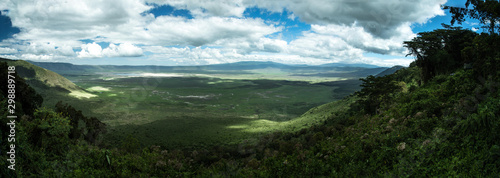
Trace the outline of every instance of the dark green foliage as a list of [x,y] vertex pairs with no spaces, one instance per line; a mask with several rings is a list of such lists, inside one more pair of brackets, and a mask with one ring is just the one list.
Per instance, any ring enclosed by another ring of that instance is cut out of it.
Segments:
[[[17,115],[21,115],[25,114],[29,115],[33,115],[33,111],[37,108],[41,106],[43,99],[40,95],[35,92],[33,88],[26,84],[24,79],[16,74],[18,73],[13,73],[15,78],[16,92],[16,111]],[[1,77],[0,84],[0,94],[6,98],[7,98],[7,89],[8,91],[7,77],[8,73],[7,72],[8,65],[4,62],[0,62],[0,79]]]
[[[491,77],[484,79],[475,79],[474,71],[461,69],[454,71],[454,75],[438,75],[424,85],[420,86],[414,84],[418,79],[416,67],[410,67],[383,78],[370,77],[365,80],[363,97],[377,99],[379,112],[375,114],[368,114],[355,109],[333,112],[328,112],[328,119],[324,122],[292,134],[279,132],[267,135],[254,142],[245,142],[234,145],[178,150],[151,145],[145,147],[131,134],[116,148],[107,149],[91,146],[85,142],[69,142],[69,136],[59,140],[51,137],[58,134],[69,133],[70,118],[45,110],[36,111],[35,122],[43,122],[46,115],[55,117],[46,124],[38,124],[45,139],[56,145],[59,151],[56,156],[42,146],[34,146],[27,156],[42,163],[23,168],[33,170],[22,175],[34,174],[46,176],[81,177],[97,176],[112,177],[128,177],[132,176],[155,177],[172,176],[185,177],[227,177],[231,176],[280,177],[296,176],[308,177],[399,176],[421,177],[436,176],[498,176],[500,151],[499,121],[500,99],[498,79]],[[401,82],[411,84],[415,89],[405,91]],[[66,124],[53,124],[65,122],[54,122],[66,119]],[[70,143],[65,147],[60,147],[62,143]],[[381,84],[392,84],[390,88]],[[348,103],[346,99],[338,104]],[[61,103],[59,107],[68,108]],[[69,148],[63,152],[60,148]]]
[[386,103],[393,98],[392,93],[401,89],[396,83],[393,79],[393,75],[388,75],[380,77],[369,76],[366,78],[359,79],[364,82],[360,86],[363,87],[360,91],[356,94],[362,98],[358,102],[362,107],[366,113],[374,114],[380,108],[382,103]]
[[422,32],[417,35],[419,36],[410,41],[404,42],[405,47],[408,48],[410,53],[407,55],[412,55],[416,57],[415,63],[421,70],[421,74],[423,82],[427,82],[436,75],[448,74],[459,68],[463,67],[465,63],[471,63],[470,58],[464,56],[470,55],[467,53],[462,53],[462,49],[471,46],[473,40],[476,35],[477,34],[469,30],[465,30],[458,28],[449,27],[448,29],[440,29],[429,32]]
[[[15,114],[9,114],[7,109],[8,101],[8,66],[6,62],[0,62],[0,124],[0,148],[1,152],[0,157],[0,177],[11,177],[15,176],[15,173],[7,168],[8,164],[6,160],[7,155],[5,150],[9,150],[10,143],[8,141],[8,134],[10,130],[9,126],[5,123],[9,123],[11,119],[7,119],[7,115],[14,115],[19,117],[13,120],[18,123],[22,120],[20,118],[26,115],[25,118],[29,118],[33,115],[35,110],[42,104],[43,98],[34,91],[35,90],[25,83],[25,80],[15,73],[10,74],[14,76],[16,96],[15,101]],[[16,136],[18,143],[22,142],[21,137],[21,133],[18,131],[22,129],[22,125],[16,124],[17,133]],[[18,150],[23,149],[22,144],[17,144]],[[21,162],[23,161],[19,160]]]
[[36,74],[35,70],[27,68],[23,66],[17,66],[16,68],[16,72],[21,73],[25,76],[23,77],[29,78],[33,78],[37,75]]
[[[448,9],[452,15],[451,25],[453,25],[456,21],[460,24],[465,21],[466,17],[478,20],[484,25],[483,28],[487,28],[490,33],[500,32],[500,25],[498,24],[500,20],[500,2],[496,0],[467,0],[464,8],[461,7],[443,6],[443,9]],[[472,5],[472,7],[469,6]]]
[[486,78],[490,75],[497,77],[500,76],[500,34],[482,34],[474,38],[472,47],[463,49],[463,52],[469,54],[468,58],[473,61],[473,65],[474,71],[477,77],[481,77]]
[[123,140],[121,147],[122,148],[126,151],[132,153],[134,153],[140,150],[141,146],[140,143],[137,138],[133,137],[132,135],[128,135],[126,139]]
[[82,136],[84,140],[90,143],[95,143],[95,142],[100,134],[106,133],[106,125],[94,117],[87,117],[83,115],[81,111],[77,110],[71,106],[67,104],[63,105],[61,101],[56,104],[55,108],[56,112],[60,113],[64,116],[69,118],[71,127],[71,131],[69,133],[69,138],[74,139],[80,139]]
[[69,141],[68,137],[71,127],[69,123],[69,119],[65,117],[60,114],[55,113],[54,111],[43,108],[44,109],[38,110],[34,113],[34,118],[31,122],[26,122],[26,130],[27,134],[31,136],[29,139],[31,144],[35,147],[39,149],[52,156],[60,155],[65,152],[68,148]]

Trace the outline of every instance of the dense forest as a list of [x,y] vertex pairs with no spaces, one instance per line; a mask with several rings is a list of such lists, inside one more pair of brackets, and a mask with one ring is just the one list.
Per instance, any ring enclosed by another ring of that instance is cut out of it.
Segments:
[[[342,100],[327,104],[333,107],[344,106],[350,109],[336,110],[312,110],[308,112],[322,112],[323,116],[329,118],[325,122],[294,133],[272,133],[261,138],[257,144],[244,142],[233,146],[170,150],[153,145],[140,145],[137,139],[130,136],[119,145],[109,145],[99,141],[99,135],[106,132],[106,126],[97,119],[87,117],[71,106],[59,102],[53,109],[40,108],[43,99],[19,77],[16,77],[17,92],[20,97],[16,104],[17,113],[24,116],[18,118],[16,128],[16,170],[12,171],[7,168],[9,164],[3,156],[7,146],[6,124],[0,125],[2,159],[0,163],[1,177],[21,176],[62,177],[86,177],[91,176],[106,177],[153,176],[157,177],[210,176],[246,176],[250,177],[303,176],[411,176],[419,177],[436,176],[492,176],[500,174],[500,54],[499,1],[468,0],[465,8],[446,7],[453,15],[452,24],[468,18],[479,19],[488,31],[481,34],[444,24],[442,29],[420,33],[412,40],[404,43],[415,60],[409,67],[401,69],[390,75],[363,78],[362,90]],[[7,64],[1,63],[0,72],[1,101],[0,106],[1,123],[8,123],[6,107],[7,89],[6,79]]]

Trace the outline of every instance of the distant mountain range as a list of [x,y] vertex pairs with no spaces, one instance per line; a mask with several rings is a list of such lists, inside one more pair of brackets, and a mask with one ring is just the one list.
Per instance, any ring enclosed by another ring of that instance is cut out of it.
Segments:
[[394,66],[385,70],[382,72],[376,75],[375,76],[379,77],[389,75],[394,73],[400,69],[405,68],[404,66],[396,65],[398,66]]
[[368,75],[376,75],[391,68],[365,64],[355,64],[333,63],[318,65],[291,65],[272,62],[245,61],[241,62],[209,65],[191,66],[152,66],[154,65],[136,66],[110,65],[76,65],[68,63],[50,62],[39,62],[29,61],[30,63],[53,71],[62,75],[95,72],[130,72],[130,71],[158,73],[163,72],[190,73],[202,73],[206,74],[219,73],[244,73],[251,70],[266,69],[279,69],[286,72],[295,73],[298,75],[307,76],[338,77],[364,77]]

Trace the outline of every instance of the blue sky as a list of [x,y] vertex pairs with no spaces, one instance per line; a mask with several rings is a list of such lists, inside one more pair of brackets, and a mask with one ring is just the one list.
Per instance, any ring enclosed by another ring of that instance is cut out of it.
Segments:
[[[242,61],[271,61],[290,64],[308,64],[313,65],[338,62],[347,63],[364,63],[382,66],[407,65],[414,60],[410,57],[405,57],[406,51],[402,43],[415,37],[418,32],[430,31],[441,27],[441,23],[449,24],[451,18],[449,14],[441,9],[440,4],[464,7],[465,1],[427,0],[408,1],[394,0],[353,0],[349,1],[325,0],[296,1],[290,0],[176,0],[166,1],[152,0],[111,0],[107,1],[91,0],[86,1],[70,0],[39,1],[29,0],[9,0],[0,3],[0,57],[38,61],[67,62],[79,64],[146,65],[200,65],[226,63]],[[476,30],[480,26],[472,21],[462,24],[464,28]]]

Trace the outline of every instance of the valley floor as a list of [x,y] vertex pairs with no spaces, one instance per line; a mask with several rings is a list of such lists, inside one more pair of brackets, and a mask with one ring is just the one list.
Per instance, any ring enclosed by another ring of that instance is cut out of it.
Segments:
[[84,108],[85,112],[90,113],[109,125],[108,133],[105,137],[107,142],[118,144],[129,135],[135,136],[143,145],[160,145],[168,148],[191,147],[197,147],[209,145],[232,144],[238,143],[244,140],[254,140],[260,136],[277,131],[291,132],[304,128],[326,118],[297,118],[313,107],[335,100],[339,99],[356,90],[359,84],[358,80],[333,82],[316,83],[312,84],[304,81],[266,80],[260,79],[226,79],[202,77],[159,76],[151,77],[125,77],[119,78],[68,78],[87,91],[87,95],[75,96],[80,100],[91,105],[80,106],[78,102],[67,102],[78,108]]

